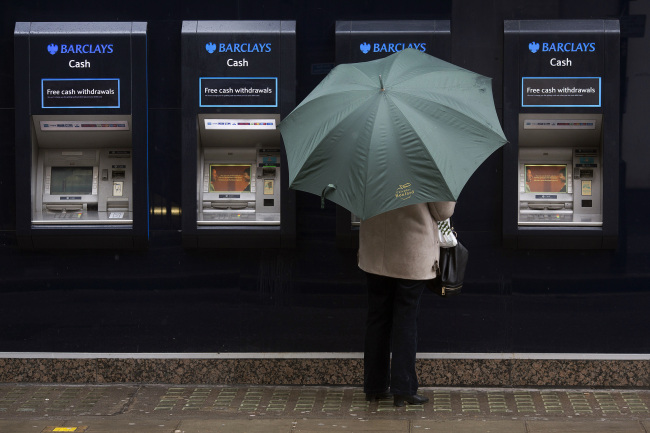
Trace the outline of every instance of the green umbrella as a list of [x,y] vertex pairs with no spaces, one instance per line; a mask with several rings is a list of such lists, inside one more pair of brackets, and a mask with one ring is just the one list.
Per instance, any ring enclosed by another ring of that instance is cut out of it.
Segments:
[[507,142],[498,121],[491,90],[491,79],[477,74],[413,49],[408,49],[379,60],[337,66],[279,125],[288,156],[290,187],[325,197],[349,210],[362,219],[414,203],[456,200],[465,184],[480,164],[498,148]]

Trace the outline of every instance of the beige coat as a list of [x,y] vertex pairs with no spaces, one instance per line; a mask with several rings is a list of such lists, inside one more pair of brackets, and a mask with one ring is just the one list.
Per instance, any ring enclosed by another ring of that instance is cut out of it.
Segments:
[[437,274],[435,269],[440,253],[438,236],[435,221],[443,220],[452,216],[456,202],[436,202],[415,204],[387,212],[362,221],[360,227],[360,242],[358,260],[359,267],[364,271],[374,274],[397,278],[416,280],[425,280],[434,278]]

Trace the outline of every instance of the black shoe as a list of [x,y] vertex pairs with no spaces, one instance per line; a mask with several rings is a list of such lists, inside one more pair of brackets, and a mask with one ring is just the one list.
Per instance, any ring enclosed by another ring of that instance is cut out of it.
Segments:
[[405,402],[412,405],[418,405],[423,404],[429,401],[430,398],[415,394],[410,396],[404,395],[394,395],[394,406],[400,407],[404,406]]
[[390,399],[393,395],[387,390],[385,390],[385,391],[377,393],[366,393],[366,400],[371,402],[377,400]]

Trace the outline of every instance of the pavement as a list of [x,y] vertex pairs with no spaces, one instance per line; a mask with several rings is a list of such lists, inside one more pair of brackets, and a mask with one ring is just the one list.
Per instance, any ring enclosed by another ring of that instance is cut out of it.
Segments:
[[0,384],[0,433],[74,432],[79,433],[324,433],[328,432],[462,433],[646,433],[650,432],[650,390],[518,389],[421,388],[420,393],[430,397],[430,403],[395,408],[390,400],[367,402],[360,387],[296,386],[119,384],[101,385],[35,384]]

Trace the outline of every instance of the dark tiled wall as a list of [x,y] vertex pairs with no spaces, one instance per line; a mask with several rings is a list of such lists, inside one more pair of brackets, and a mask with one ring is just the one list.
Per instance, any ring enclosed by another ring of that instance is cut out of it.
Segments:
[[[390,1],[299,0],[216,1],[181,0],[93,2],[75,0],[66,2],[10,1],[0,5],[0,186],[0,351],[151,352],[362,351],[362,329],[364,321],[364,278],[356,267],[356,251],[338,249],[334,243],[335,217],[333,205],[321,211],[319,197],[297,193],[298,246],[286,252],[262,244],[251,250],[187,251],[180,246],[180,218],[171,213],[151,216],[151,241],[145,252],[83,251],[69,252],[25,252],[15,247],[15,183],[14,148],[13,29],[16,21],[148,21],[149,55],[150,206],[169,209],[180,206],[181,141],[180,124],[180,32],[182,20],[289,19],[297,21],[298,100],[302,99],[324,76],[311,74],[311,64],[334,62],[334,24],[336,20],[391,19],[451,19],[454,36],[452,59],[494,77],[497,107],[500,103],[502,19],[507,18],[565,18],[618,17],[625,2],[600,1],[576,2],[507,1]],[[454,221],[472,256],[464,294],[456,299],[424,298],[421,318],[420,349],[425,352],[548,352],[649,353],[650,346],[645,334],[648,324],[650,257],[642,239],[650,238],[647,219],[641,218],[636,205],[649,199],[648,191],[621,190],[621,247],[616,251],[513,251],[501,247],[501,156],[498,152],[485,163],[466,186]]]

